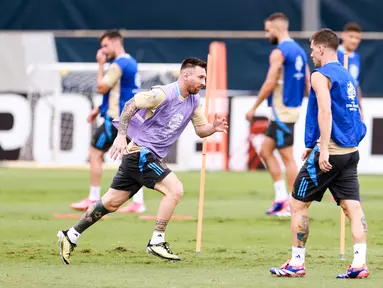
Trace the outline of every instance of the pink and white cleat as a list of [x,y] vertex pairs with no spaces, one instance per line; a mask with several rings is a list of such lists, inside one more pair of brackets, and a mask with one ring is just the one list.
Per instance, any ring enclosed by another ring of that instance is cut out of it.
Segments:
[[132,202],[129,205],[120,209],[119,210],[120,213],[144,213],[146,210],[144,203]]
[[285,199],[282,204],[282,208],[280,210],[276,211],[271,214],[270,215],[278,217],[289,217],[291,216],[291,212],[289,203],[289,199]]
[[289,264],[290,260],[288,259],[281,267],[277,268],[272,268],[269,270],[271,274],[276,276],[279,277],[304,277],[306,274],[306,269],[304,264],[301,266],[293,266]]
[[358,268],[353,268],[352,269],[351,264],[348,268],[345,273],[341,274],[340,274],[335,278],[340,279],[363,279],[368,277],[370,273],[368,268],[366,264],[365,263],[362,267]]
[[285,208],[279,211],[272,214],[272,216],[281,217],[290,217],[291,215],[291,211],[289,207]]
[[270,215],[272,215],[277,212],[283,209],[284,205],[285,205],[285,201],[273,201],[272,206],[272,207],[266,210],[265,214]]
[[95,200],[91,200],[87,198],[81,201],[73,203],[69,206],[73,209],[81,211],[86,211],[90,205],[96,202]]

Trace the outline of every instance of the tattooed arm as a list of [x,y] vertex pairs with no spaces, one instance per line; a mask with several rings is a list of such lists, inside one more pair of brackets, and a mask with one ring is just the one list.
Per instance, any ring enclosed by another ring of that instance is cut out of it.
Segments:
[[120,154],[120,160],[122,157],[127,151],[127,142],[126,138],[127,134],[127,129],[133,116],[138,109],[155,109],[164,102],[166,97],[165,93],[161,90],[157,89],[154,89],[149,91],[137,93],[132,99],[125,103],[124,108],[120,116],[119,123],[118,134],[114,141],[113,145],[110,150],[110,157],[115,160]]
[[112,159],[116,160],[119,155],[122,160],[122,156],[127,153],[127,146],[128,146],[126,138],[127,134],[127,129],[131,120],[132,116],[133,116],[137,109],[135,101],[135,100],[134,96],[133,98],[125,103],[124,108],[120,116],[118,132],[118,134],[114,141],[113,146],[112,146],[110,151],[110,155]]
[[136,111],[137,110],[136,103],[134,98],[132,98],[132,99],[126,102],[123,110],[120,117],[119,124],[118,135],[121,135],[126,137],[127,131],[127,129],[132,117]]

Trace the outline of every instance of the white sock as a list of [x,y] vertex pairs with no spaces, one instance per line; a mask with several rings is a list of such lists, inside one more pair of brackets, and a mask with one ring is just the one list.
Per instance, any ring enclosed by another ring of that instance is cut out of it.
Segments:
[[72,229],[71,227],[67,233],[68,238],[69,238],[72,243],[76,244],[77,239],[79,238],[81,234],[78,232],[72,227]]
[[142,188],[133,196],[133,200],[132,200],[133,202],[142,204],[144,203],[144,199],[143,188]]
[[89,194],[88,199],[94,201],[100,200],[100,193],[101,187],[99,186],[90,186],[90,190]]
[[291,258],[290,265],[295,266],[301,266],[304,264],[305,260],[305,254],[306,248],[304,248],[292,247],[292,256]]
[[158,244],[162,242],[165,242],[165,232],[154,231],[151,239],[150,244]]
[[354,247],[354,256],[353,261],[351,267],[354,268],[359,268],[366,264],[366,256],[367,244],[363,243],[359,243],[361,244],[354,244],[353,249]]
[[275,201],[283,201],[287,199],[288,198],[288,194],[286,188],[285,182],[284,180],[280,180],[275,182],[274,181],[275,197]]

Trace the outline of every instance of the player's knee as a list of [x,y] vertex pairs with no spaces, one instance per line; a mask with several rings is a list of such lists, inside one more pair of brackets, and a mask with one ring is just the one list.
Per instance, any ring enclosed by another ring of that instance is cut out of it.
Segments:
[[291,197],[289,202],[290,206],[290,209],[292,213],[296,213],[303,210],[308,208],[308,204],[304,202],[298,200],[292,197]]
[[88,158],[89,156],[89,161],[92,162],[97,162],[102,161],[103,153],[100,151],[96,149],[92,149],[89,151]]
[[173,195],[172,195],[175,201],[179,202],[183,196],[184,194],[183,184],[179,181],[178,182],[174,190]]
[[[293,154],[292,150],[289,150],[291,149],[283,151],[279,150],[280,154],[286,168],[290,166],[296,166],[296,165]],[[289,148],[284,148],[287,149]]]
[[270,157],[273,152],[274,151],[269,151],[271,150],[267,147],[262,146],[260,153],[261,158],[266,159]]
[[295,168],[296,164],[297,163],[295,163],[293,155],[284,155],[284,157],[282,159],[286,167],[290,167],[294,166]]
[[91,152],[89,152],[88,158],[90,163],[97,161],[97,157],[96,157],[95,153]]
[[112,199],[105,199],[105,200],[103,199],[102,203],[106,210],[107,210],[111,213],[116,211],[120,206],[120,204],[116,201]]
[[122,198],[115,194],[110,192],[110,190],[108,190],[108,191],[102,198],[102,203],[105,208],[106,209],[110,212],[115,212],[123,203],[126,199],[122,199]]
[[355,211],[359,212],[360,209],[361,211],[361,206],[359,201],[353,200],[342,200],[341,202],[340,200],[340,205],[344,212],[347,217],[348,217]]

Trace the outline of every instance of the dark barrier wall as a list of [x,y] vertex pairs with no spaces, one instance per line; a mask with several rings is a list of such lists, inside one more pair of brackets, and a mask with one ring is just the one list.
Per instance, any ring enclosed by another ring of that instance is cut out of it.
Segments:
[[344,24],[350,21],[358,22],[362,27],[364,31],[376,31],[381,32],[383,29],[383,18],[381,14],[383,10],[383,0],[321,0],[321,9],[322,27],[330,27],[335,30],[340,31],[342,30]]
[[284,12],[291,20],[291,29],[296,30],[301,30],[301,0],[274,0],[270,1],[260,0],[197,0],[191,1],[169,0],[158,1],[154,0],[2,0],[0,6],[2,13],[0,20],[0,29],[109,29],[113,28],[163,30],[263,30],[263,20],[270,14],[279,10]]
[[[130,0],[41,0],[37,1],[25,0],[0,0],[0,8],[3,13],[0,19],[0,29],[109,29],[113,28],[175,30],[262,30],[264,18],[275,11],[283,11],[290,19],[290,28],[294,31],[301,31],[301,10],[302,0],[239,0],[235,1],[223,0],[200,0],[190,1],[168,0],[161,1],[147,0],[134,1]],[[229,89],[259,89],[268,68],[267,58],[271,47],[265,40],[252,40],[228,39],[223,41],[227,44],[228,62]],[[127,50],[141,62],[154,63],[176,63],[189,56],[205,58],[210,43],[216,39],[126,39]],[[383,19],[378,12],[383,10],[383,0],[320,0],[322,26],[340,31],[345,23],[352,20],[360,23],[365,31],[383,31]],[[359,50],[362,60],[361,86],[365,94],[383,94],[383,87],[380,83],[380,63],[383,63],[383,41],[363,41]],[[79,62],[94,62],[98,44],[96,39],[60,39],[56,40],[60,61]],[[299,40],[309,54],[308,40]]]
[[[268,69],[268,55],[273,47],[265,40],[254,40],[230,39],[224,41],[227,47],[228,81],[229,89],[258,90],[262,84]],[[178,63],[187,57],[193,56],[205,59],[208,52],[209,44],[215,39],[205,39],[201,40],[191,39],[126,39],[125,44],[127,52],[136,57],[138,61],[148,63]],[[383,41],[374,41],[370,40],[362,42],[359,50],[362,58],[362,63],[361,86],[364,93],[374,97],[374,94],[383,94],[383,87],[380,83],[381,65],[383,62]],[[95,55],[99,45],[96,39],[69,39],[61,38],[56,40],[60,62],[95,62]],[[297,40],[305,49],[310,55],[309,40]],[[311,59],[309,56],[309,63],[313,69]]]
[[[130,0],[32,0],[2,0],[0,4],[2,15],[0,19],[0,29],[106,29],[115,28],[138,29],[223,30],[263,30],[263,19],[275,11],[282,11],[290,18],[292,30],[297,31],[301,30],[301,8],[302,0],[238,0],[234,1],[228,0],[198,0],[190,1],[168,0],[161,1],[147,0],[134,1]],[[349,21],[355,21],[361,24],[365,31],[383,31],[383,19],[379,12],[383,10],[383,0],[320,0],[322,27],[329,27],[335,30],[341,30],[344,24]]]

